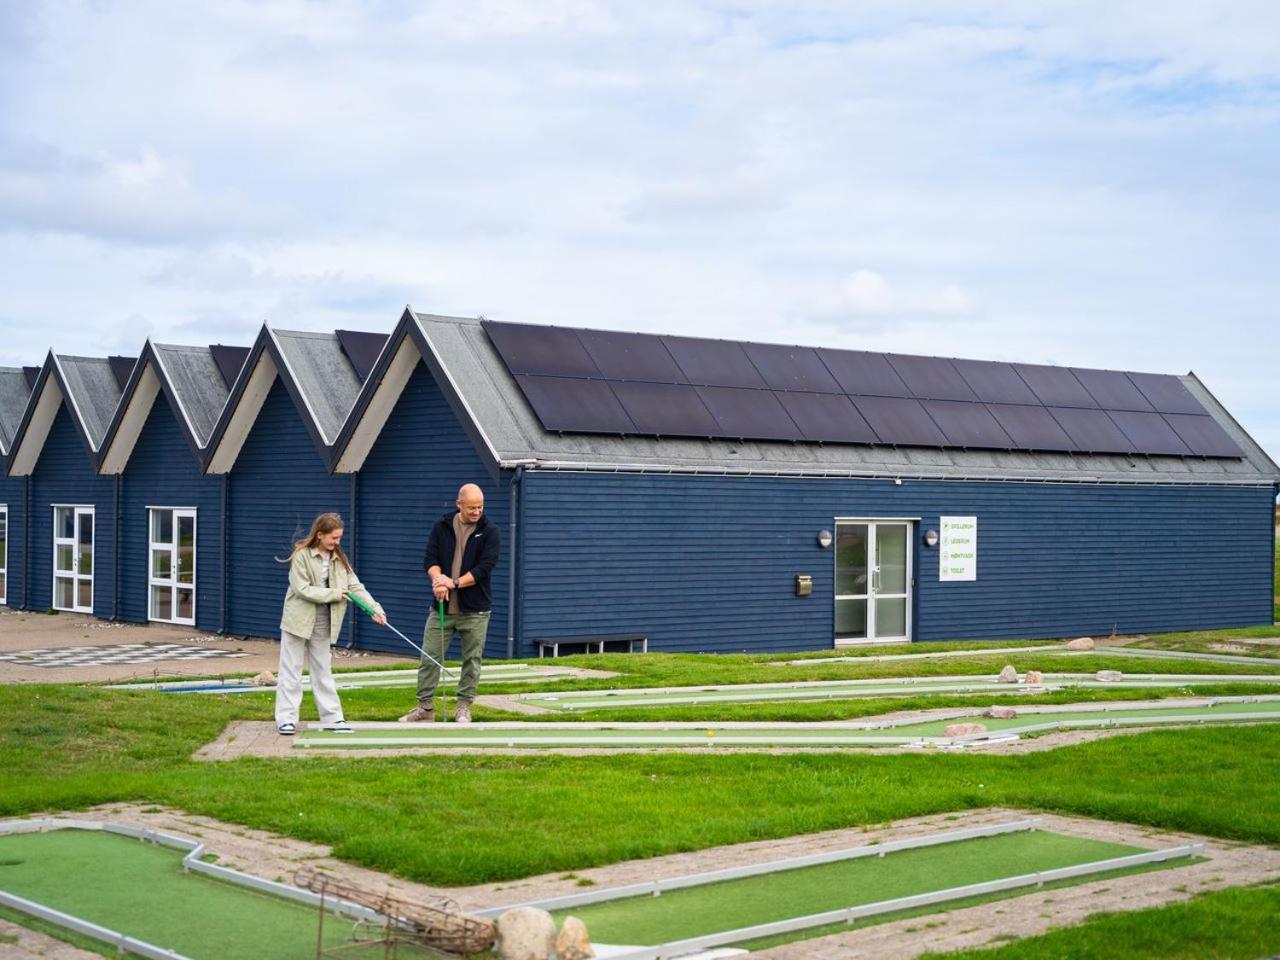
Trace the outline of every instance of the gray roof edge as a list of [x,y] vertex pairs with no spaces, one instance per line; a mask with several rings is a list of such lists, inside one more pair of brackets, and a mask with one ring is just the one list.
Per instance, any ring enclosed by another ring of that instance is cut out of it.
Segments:
[[[1010,452],[990,457],[975,456],[969,451],[823,445],[809,448],[803,457],[788,457],[793,445],[715,440],[667,441],[683,450],[655,451],[651,439],[548,434],[537,421],[515,381],[480,328],[480,319],[413,313],[478,433],[486,438],[501,467],[616,472],[690,472],[827,477],[962,479],[1177,485],[1264,486],[1280,479],[1273,463],[1214,400],[1209,410],[1235,436],[1238,432],[1251,455],[1239,463],[1151,457],[1119,458],[1069,455],[1042,457],[1030,452]],[[735,450],[736,461],[729,460],[730,450]]]

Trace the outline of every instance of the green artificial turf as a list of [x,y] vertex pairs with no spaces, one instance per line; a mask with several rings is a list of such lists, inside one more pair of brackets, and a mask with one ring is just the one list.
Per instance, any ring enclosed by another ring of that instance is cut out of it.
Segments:
[[920,960],[1168,960],[1172,958],[1203,958],[1207,960],[1253,960],[1280,955],[1280,887],[1272,885],[1219,891],[1202,895],[1184,903],[1136,911],[1096,915],[1084,924],[1052,931],[995,948],[928,954]]
[[[311,960],[316,953],[317,910],[180,869],[183,852],[108,833],[67,829],[43,833],[0,836],[0,889],[199,960]],[[326,920],[326,943],[343,943],[351,924],[331,918]]]
[[584,921],[595,943],[652,945],[875,902],[1072,865],[1111,859],[1142,852],[1139,848],[1040,831],[1033,831],[954,842],[936,847],[895,852],[882,857],[861,858],[673,890],[656,897],[644,896],[571,908],[558,916],[573,914]]

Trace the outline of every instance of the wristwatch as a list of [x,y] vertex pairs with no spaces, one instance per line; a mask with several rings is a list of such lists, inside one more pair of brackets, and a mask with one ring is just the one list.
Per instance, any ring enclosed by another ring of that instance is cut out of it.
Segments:
[[452,589],[456,590],[460,588],[460,584],[458,579],[451,579]]

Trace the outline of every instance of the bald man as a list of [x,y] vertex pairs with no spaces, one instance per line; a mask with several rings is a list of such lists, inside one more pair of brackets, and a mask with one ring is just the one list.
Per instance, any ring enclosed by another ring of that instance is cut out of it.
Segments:
[[[455,633],[461,638],[463,665],[457,691],[456,722],[471,722],[471,704],[476,695],[491,607],[490,577],[500,555],[499,529],[484,516],[484,493],[478,485],[467,482],[458,492],[455,511],[448,512],[432,527],[423,561],[436,605],[427,618],[423,646],[429,654],[441,662]],[[429,722],[434,720],[433,697],[441,674],[438,665],[423,657],[418,670],[417,705],[411,712],[399,718],[401,722]],[[447,604],[442,631],[437,606],[442,600]]]

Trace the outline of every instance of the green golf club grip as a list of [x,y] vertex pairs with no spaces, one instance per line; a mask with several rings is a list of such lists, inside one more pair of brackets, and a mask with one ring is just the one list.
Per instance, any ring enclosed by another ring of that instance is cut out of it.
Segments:
[[373,617],[377,615],[377,611],[368,605],[358,597],[349,591],[346,595],[349,600],[370,616]]

